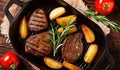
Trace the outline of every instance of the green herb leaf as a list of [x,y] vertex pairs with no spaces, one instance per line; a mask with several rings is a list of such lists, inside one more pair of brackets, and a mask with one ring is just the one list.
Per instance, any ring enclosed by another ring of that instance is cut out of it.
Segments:
[[98,13],[91,10],[86,10],[85,13],[87,16],[93,16],[98,14]]
[[102,15],[100,15],[96,12],[92,10],[86,10],[84,13],[87,15],[85,16],[91,17],[91,16],[96,19],[96,20],[101,22],[112,29],[113,31],[120,32],[120,26],[116,23],[114,22],[109,20],[109,19]]
[[56,26],[57,27],[53,27],[52,23],[50,23],[51,27],[51,29],[47,32],[51,35],[51,39],[49,40],[53,49],[53,56],[55,56],[57,52],[62,45],[63,40],[65,39],[68,33],[67,33],[69,29],[69,28],[73,26],[72,23],[76,20],[74,19],[70,19],[70,22],[69,20],[68,25],[64,26],[62,26],[63,30],[61,34],[58,33],[57,30],[58,27]]

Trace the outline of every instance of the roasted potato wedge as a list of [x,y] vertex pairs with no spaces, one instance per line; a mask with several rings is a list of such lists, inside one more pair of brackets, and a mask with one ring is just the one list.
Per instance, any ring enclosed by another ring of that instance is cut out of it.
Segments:
[[[69,34],[73,33],[77,31],[77,28],[74,24],[70,29],[69,27],[68,34]],[[59,27],[57,31],[59,31],[57,32],[61,34],[63,32],[63,28],[61,27],[60,28]]]
[[23,39],[24,39],[28,36],[28,32],[27,21],[26,17],[24,16],[20,24],[19,33],[20,33],[20,37]]
[[63,65],[64,67],[70,70],[83,70],[83,69],[77,66],[72,64],[65,61],[64,60]]
[[85,38],[87,43],[91,43],[95,41],[95,35],[93,31],[87,26],[83,24],[82,26],[81,24],[81,28]]
[[87,63],[91,63],[96,55],[98,50],[98,45],[96,44],[90,44],[90,45],[86,53],[85,52],[84,61]]
[[63,28],[61,27],[59,28],[58,28],[57,32],[61,34],[63,32]]
[[55,60],[49,57],[44,57],[44,61],[47,66],[53,69],[59,69],[63,67],[62,63]]
[[58,7],[54,9],[50,12],[49,16],[50,20],[53,20],[62,15],[66,12],[65,8],[63,7]]
[[67,16],[56,18],[56,21],[58,25],[63,26],[67,25],[72,19],[72,23],[73,22],[75,21],[77,17],[74,15],[70,15],[68,16]]

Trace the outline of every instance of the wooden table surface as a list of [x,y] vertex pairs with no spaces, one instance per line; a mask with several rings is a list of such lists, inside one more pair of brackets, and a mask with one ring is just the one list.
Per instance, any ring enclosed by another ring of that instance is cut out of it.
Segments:
[[[120,70],[120,33],[115,32],[111,32],[107,37],[108,45],[107,43],[108,47],[108,48],[111,54],[115,61],[115,68],[114,66],[113,70]],[[13,51],[15,50],[11,47],[13,46],[9,46],[11,45],[6,43],[6,38],[2,35],[0,33],[0,57],[5,53],[8,51]],[[3,8],[8,1],[9,0],[0,0],[0,23],[4,22],[2,20],[2,19],[4,15]],[[34,69],[33,69],[31,65],[27,64],[28,63],[23,60],[23,64],[24,68],[23,70],[36,70]],[[89,7],[93,7],[94,6],[93,3],[94,0],[91,0],[91,3],[90,0],[83,0],[87,3],[85,4],[88,4]],[[120,19],[120,15],[115,14],[111,14],[113,15],[117,18],[118,16]],[[120,4],[119,6],[120,2],[118,3],[117,1],[117,5],[116,8],[119,7],[120,8]],[[120,20],[116,20],[115,18],[112,18],[118,22],[119,22],[120,22]],[[112,19],[110,16],[112,15],[108,15],[108,18]],[[3,70],[1,66],[0,65],[0,70]],[[115,10],[120,12],[120,9],[119,9]],[[117,23],[119,24],[120,24],[120,23]],[[27,68],[28,67],[30,68]]]

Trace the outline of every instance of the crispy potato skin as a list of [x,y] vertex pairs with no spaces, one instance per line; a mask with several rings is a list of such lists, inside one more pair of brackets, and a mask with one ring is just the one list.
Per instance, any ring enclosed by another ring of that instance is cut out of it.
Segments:
[[68,24],[70,20],[75,20],[73,22],[76,20],[77,16],[73,15],[69,15],[67,16],[56,18],[56,20],[57,24],[61,26],[65,26],[68,25]]
[[87,63],[91,63],[96,55],[98,50],[98,45],[96,44],[90,44],[90,45],[86,53],[85,52],[84,61]]
[[[77,28],[74,24],[70,29],[69,27],[68,34],[69,34],[73,33],[77,31]],[[60,28],[59,27],[57,31],[59,31],[57,32],[61,34],[63,32],[63,28],[61,27]]]
[[82,26],[81,24],[81,28],[85,38],[87,43],[91,43],[95,41],[95,35],[93,31],[87,26],[83,24]]
[[77,66],[72,64],[65,61],[64,60],[63,65],[64,67],[70,70],[83,70],[83,69]]
[[63,67],[62,63],[59,62],[49,57],[44,57],[44,61],[47,66],[53,69],[59,69]]
[[27,21],[26,17],[24,16],[20,24],[19,33],[20,33],[20,37],[23,39],[24,39],[28,36],[28,32]]
[[58,7],[54,9],[50,12],[49,16],[50,20],[53,20],[62,15],[66,12],[65,8],[63,7]]
[[63,32],[63,28],[61,27],[59,28],[58,28],[57,32],[61,34]]

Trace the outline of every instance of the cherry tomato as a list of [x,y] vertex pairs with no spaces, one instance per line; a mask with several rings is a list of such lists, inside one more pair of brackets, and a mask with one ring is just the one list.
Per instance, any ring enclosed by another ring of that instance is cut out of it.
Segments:
[[17,55],[13,52],[8,52],[6,53],[2,56],[0,60],[0,65],[1,63],[2,67],[8,70],[15,70],[19,65],[19,60]]
[[97,11],[101,14],[105,15],[109,14],[113,11],[114,5],[114,3],[115,5],[114,0],[96,0],[95,3],[95,7],[96,11]]

